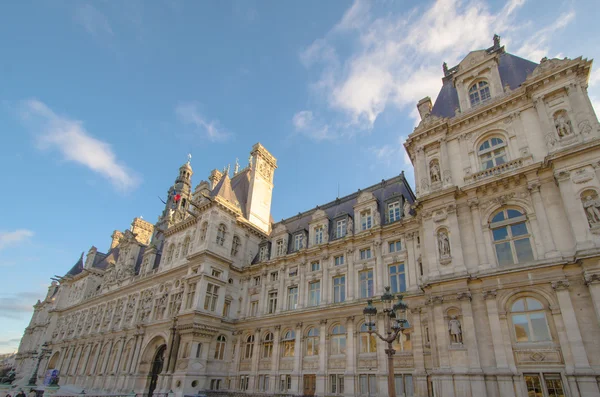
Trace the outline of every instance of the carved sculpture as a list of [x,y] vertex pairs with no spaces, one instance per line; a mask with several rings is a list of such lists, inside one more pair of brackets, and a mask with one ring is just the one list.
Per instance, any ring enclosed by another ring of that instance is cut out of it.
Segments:
[[558,112],[555,117],[555,127],[560,138],[573,134],[571,123],[567,118],[565,112]]
[[441,181],[441,177],[439,165],[438,165],[437,161],[432,161],[430,165],[430,174],[431,184],[436,183]]
[[449,331],[452,343],[462,343],[462,330],[460,322],[457,318],[456,316],[452,316],[448,324],[448,331]]
[[442,230],[438,232],[438,248],[440,256],[441,257],[449,257],[451,253],[450,248],[449,237],[446,231]]
[[351,217],[348,218],[347,229],[347,235],[352,235],[353,231],[353,221]]
[[600,202],[596,193],[595,197],[591,194],[587,194],[582,202],[590,227],[595,227],[600,226]]
[[407,218],[411,216],[410,212],[412,207],[411,208],[411,204],[407,201],[405,201],[403,207],[404,217]]

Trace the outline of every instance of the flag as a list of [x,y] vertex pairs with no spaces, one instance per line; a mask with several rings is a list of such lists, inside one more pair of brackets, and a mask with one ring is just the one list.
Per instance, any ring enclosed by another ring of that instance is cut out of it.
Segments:
[[176,203],[180,201],[181,197],[182,196],[178,193],[176,193],[174,197],[174,200]]

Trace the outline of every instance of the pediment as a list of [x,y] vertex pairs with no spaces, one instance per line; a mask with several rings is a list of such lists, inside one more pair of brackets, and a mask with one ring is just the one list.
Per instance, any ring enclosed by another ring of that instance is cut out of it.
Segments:
[[327,215],[325,211],[320,209],[314,212],[311,218],[312,221],[321,220],[319,219],[327,218]]
[[282,223],[280,223],[274,228],[272,233],[273,235],[277,235],[288,232],[288,230],[286,226]]
[[538,66],[533,70],[531,77],[534,77],[544,73],[547,71],[560,67],[564,66],[570,62],[568,58],[562,59],[555,58],[551,59],[543,58]]
[[480,50],[476,51],[471,51],[459,64],[459,72],[463,72],[479,64],[485,60],[487,53],[485,50]]
[[374,195],[370,192],[366,191],[360,193],[357,199],[357,203],[360,204],[370,201],[375,199]]

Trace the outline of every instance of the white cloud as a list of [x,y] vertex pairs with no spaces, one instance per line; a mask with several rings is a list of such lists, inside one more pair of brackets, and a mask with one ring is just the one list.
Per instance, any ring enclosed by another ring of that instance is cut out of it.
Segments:
[[207,139],[214,142],[221,142],[225,141],[231,137],[231,133],[227,132],[222,128],[217,120],[209,120],[203,116],[199,109],[199,104],[196,102],[188,102],[184,103],[181,103],[176,106],[175,111],[176,115],[180,122],[187,125],[191,125],[200,130],[205,134]]
[[390,143],[379,146],[370,147],[369,150],[377,161],[378,162],[389,166],[400,163],[409,166],[412,164],[404,148],[403,144],[406,140],[406,136],[399,136],[395,143]]
[[292,121],[297,133],[304,135],[316,141],[331,140],[337,137],[331,133],[329,125],[323,123],[316,120],[315,119],[312,111],[301,111],[294,114]]
[[2,250],[13,245],[17,245],[18,244],[26,241],[33,237],[34,233],[33,231],[25,229],[19,229],[14,231],[8,232],[0,232],[0,250]]
[[526,40],[516,52],[517,55],[530,59],[536,62],[538,62],[544,57],[548,56],[550,48],[549,42],[553,34],[565,27],[575,19],[575,12],[571,10],[570,12],[561,14],[558,16],[556,21],[548,26],[540,29]]
[[81,4],[75,9],[74,20],[79,24],[90,34],[95,37],[99,37],[104,35],[113,36],[113,31],[109,22],[106,16],[91,4]]
[[42,149],[53,149],[59,151],[65,159],[85,166],[106,178],[119,190],[123,191],[135,188],[139,183],[139,178],[123,164],[119,161],[109,144],[93,137],[85,129],[82,121],[69,119],[56,113],[41,101],[33,99],[21,102],[21,115],[25,120],[34,122],[36,130],[41,131],[37,136],[38,147]]

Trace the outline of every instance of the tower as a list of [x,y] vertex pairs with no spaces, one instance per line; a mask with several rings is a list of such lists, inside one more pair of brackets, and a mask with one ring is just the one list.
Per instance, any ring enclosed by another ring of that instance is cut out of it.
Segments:
[[188,155],[188,161],[179,168],[179,174],[175,181],[175,184],[168,190],[168,198],[162,216],[163,219],[168,218],[171,212],[174,211],[173,215],[180,213],[184,213],[189,207],[189,202],[191,198],[191,177],[193,173],[192,168],[190,163],[191,159],[191,155]]
[[259,142],[253,146],[251,153],[249,186],[246,212],[248,215],[248,220],[267,234],[270,229],[270,212],[272,195],[274,171],[277,167],[276,163],[277,161]]

